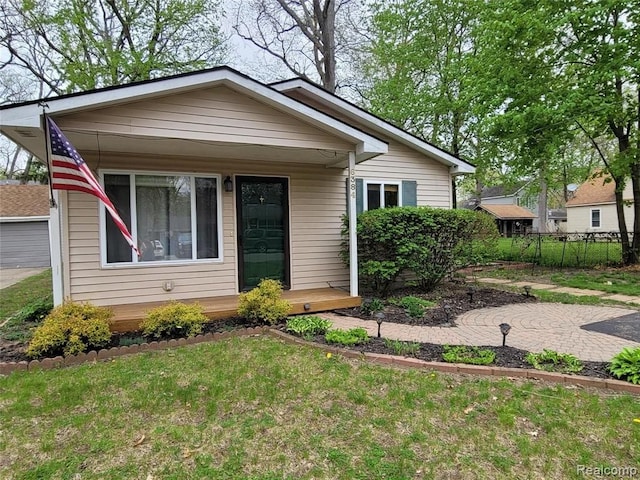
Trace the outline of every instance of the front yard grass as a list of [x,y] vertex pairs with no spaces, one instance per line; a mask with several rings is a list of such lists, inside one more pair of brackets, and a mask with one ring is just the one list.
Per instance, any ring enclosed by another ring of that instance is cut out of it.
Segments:
[[490,479],[533,478],[580,478],[577,465],[631,467],[640,464],[640,413],[638,398],[540,384],[447,375],[414,370],[397,370],[325,355],[321,350],[284,344],[268,337],[248,337],[160,352],[149,352],[108,362],[44,372],[19,372],[0,379],[0,478],[165,479],[225,478],[230,479],[360,479],[467,478]]

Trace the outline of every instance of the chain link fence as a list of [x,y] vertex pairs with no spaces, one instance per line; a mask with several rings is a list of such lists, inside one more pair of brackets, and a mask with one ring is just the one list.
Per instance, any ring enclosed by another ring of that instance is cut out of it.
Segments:
[[[619,266],[622,262],[622,250],[620,234],[616,232],[583,232],[579,233],[529,233],[524,235],[501,239],[499,246],[500,260],[526,262],[543,267],[554,268],[589,268],[599,266]],[[629,233],[631,242],[634,234]]]

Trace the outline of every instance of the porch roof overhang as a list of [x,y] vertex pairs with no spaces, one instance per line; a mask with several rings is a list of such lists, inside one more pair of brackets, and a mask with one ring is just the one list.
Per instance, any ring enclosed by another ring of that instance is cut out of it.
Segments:
[[273,140],[256,141],[255,143],[220,141],[198,132],[187,132],[177,138],[156,136],[153,131],[141,135],[74,127],[64,132],[79,152],[90,152],[137,153],[151,155],[171,155],[210,158],[214,156],[220,158],[321,164],[333,167],[347,167],[348,151],[355,151],[357,163],[387,152],[387,143],[348,124],[312,108],[270,87],[227,67],[219,67],[203,71],[123,85],[0,107],[0,132],[17,144],[42,160],[46,157],[43,125],[43,104],[46,104],[46,113],[54,119],[79,113],[88,112],[108,107],[211,87],[225,86],[274,108],[348,143],[350,149],[338,149],[299,147],[279,144]]
[[335,110],[346,117],[354,120],[373,131],[389,137],[415,150],[432,159],[449,167],[450,174],[454,176],[474,173],[476,169],[474,165],[436,146],[393,125],[381,118],[363,109],[348,101],[320,88],[301,78],[296,78],[273,83],[271,87],[285,93],[298,90],[319,103]]

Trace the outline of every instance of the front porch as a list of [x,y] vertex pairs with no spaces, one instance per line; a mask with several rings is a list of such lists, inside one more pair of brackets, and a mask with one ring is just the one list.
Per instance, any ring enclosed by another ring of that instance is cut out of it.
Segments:
[[[334,288],[319,288],[315,289],[288,291],[283,292],[283,297],[292,304],[292,314],[312,313],[336,309],[355,307],[361,305],[361,296],[350,296],[348,292]],[[168,302],[151,302],[122,305],[111,306],[114,314],[111,330],[115,332],[124,332],[137,330],[147,311],[167,303]],[[204,308],[205,315],[213,320],[237,316],[238,295],[230,295],[228,296],[212,297],[184,300],[185,304],[198,302]],[[309,309],[304,309],[307,304]]]

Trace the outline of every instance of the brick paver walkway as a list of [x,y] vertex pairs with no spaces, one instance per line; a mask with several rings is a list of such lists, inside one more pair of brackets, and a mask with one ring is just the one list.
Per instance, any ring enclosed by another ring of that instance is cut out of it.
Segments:
[[[507,338],[507,345],[531,351],[540,351],[545,348],[564,353],[570,353],[583,360],[600,361],[608,361],[625,346],[639,347],[640,344],[617,337],[581,329],[582,325],[628,315],[634,311],[625,308],[544,303],[534,304],[514,304],[501,307],[472,310],[461,315],[455,320],[457,327],[432,327],[385,323],[381,325],[382,337],[397,340],[426,342],[440,344],[501,345],[502,339],[498,325],[504,322],[511,325],[512,329]],[[327,313],[322,316],[331,320],[336,328],[364,327],[372,337],[376,335],[378,326],[375,321],[367,321],[356,318]]]

